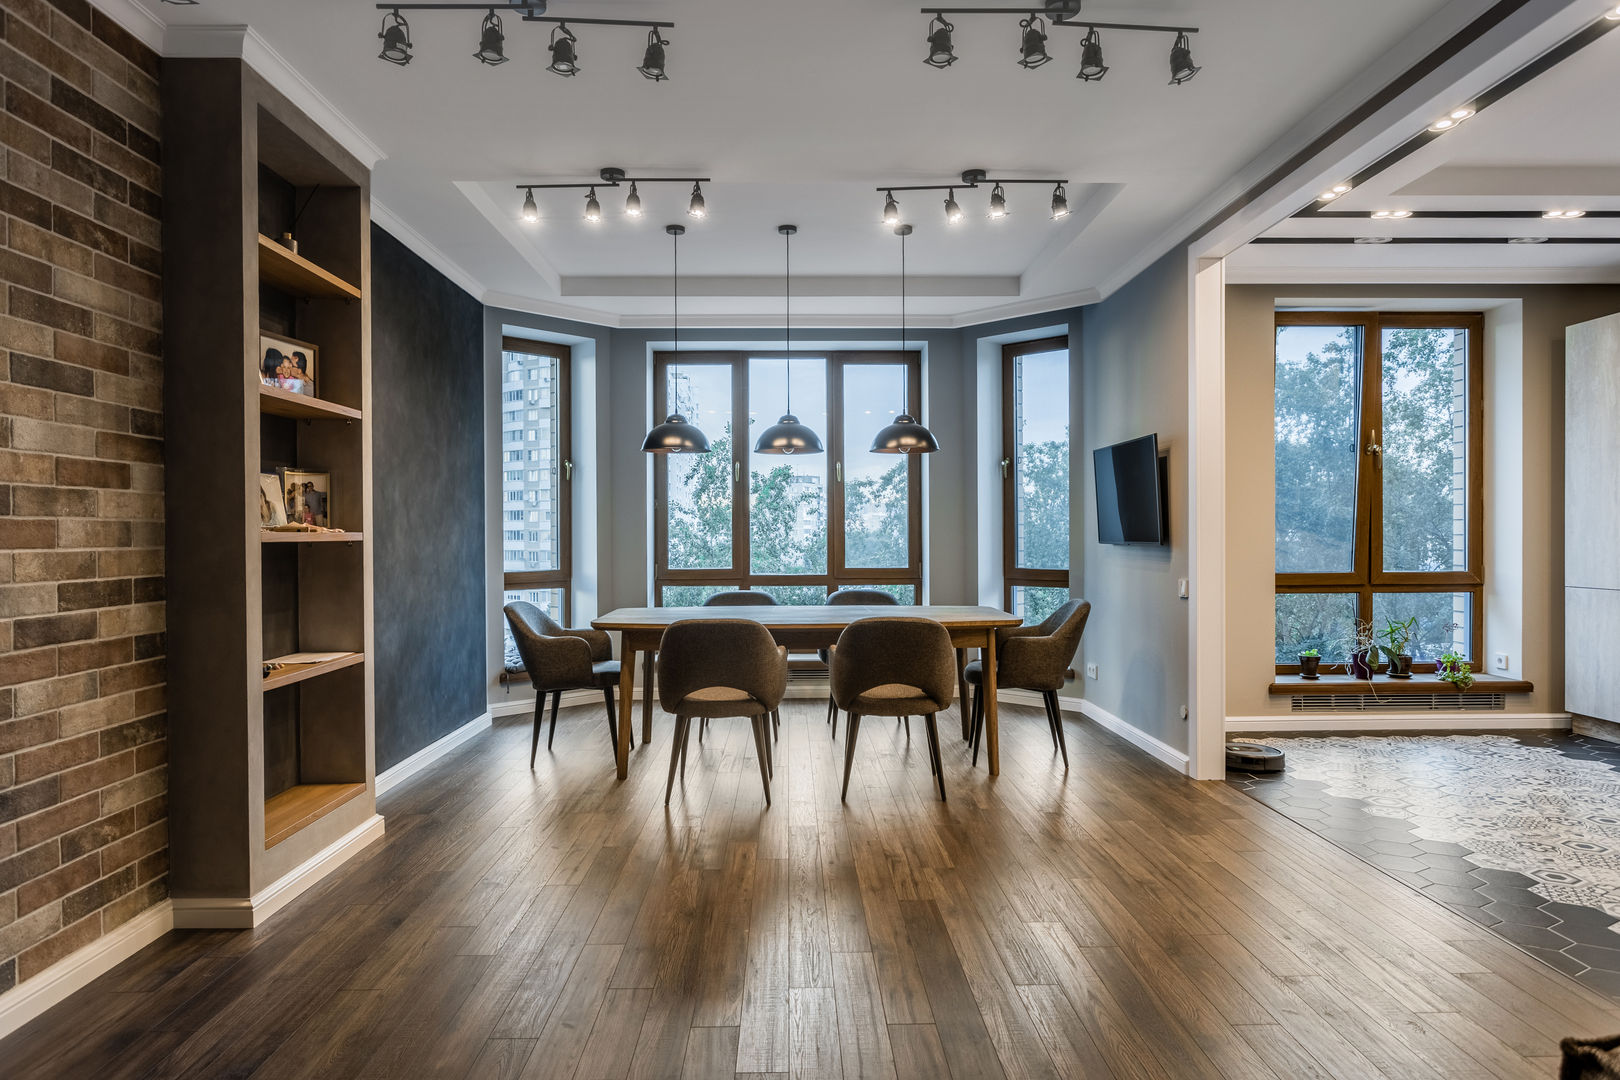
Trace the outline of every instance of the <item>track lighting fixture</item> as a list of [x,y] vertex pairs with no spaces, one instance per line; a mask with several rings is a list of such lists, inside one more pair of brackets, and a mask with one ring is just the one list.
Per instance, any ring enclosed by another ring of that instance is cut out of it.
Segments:
[[900,224],[901,218],[899,207],[891,191],[887,193],[882,216],[882,223],[891,227]]
[[412,59],[411,52],[412,47],[408,21],[395,9],[384,15],[381,29],[378,36],[384,42],[378,57],[397,66],[407,66]]
[[1380,210],[1372,212],[1371,217],[1376,220],[1403,220],[1412,217],[1412,211],[1408,210]]
[[601,209],[594,185],[587,193],[584,215],[586,221],[593,224],[600,222],[601,218]]
[[1170,53],[1171,85],[1180,85],[1190,80],[1201,71],[1201,67],[1194,65],[1190,49],[1190,40],[1185,32],[1178,33]]
[[944,203],[944,210],[947,223],[952,225],[959,224],[964,216],[960,206],[954,198],[954,188],[949,190],[947,198]]
[[501,21],[495,10],[491,8],[481,24],[479,49],[473,54],[481,63],[492,66],[498,66],[507,62],[509,58],[504,55],[504,32]]
[[952,38],[954,26],[941,15],[935,15],[929,25],[927,37],[928,55],[924,62],[930,66],[937,68],[948,67],[956,61]]
[[1051,206],[1051,216],[1053,220],[1060,220],[1067,217],[1070,212],[1067,202],[1065,184],[1059,183],[1054,190]]
[[1080,69],[1076,77],[1084,81],[1097,81],[1104,77],[1109,69],[1104,62],[1099,32],[1094,28],[1090,28],[1082,43],[1082,57]]
[[527,189],[521,212],[522,218],[526,223],[533,224],[538,223],[540,217],[538,207],[534,197],[532,189]]
[[643,212],[640,198],[637,190],[636,183],[632,181],[626,201],[625,212],[627,217],[640,218]]
[[[678,413],[670,413],[664,422],[654,426],[647,434],[641,448],[644,452],[658,454],[709,453],[711,448],[704,432]],[[674,352],[679,353],[678,289],[679,279],[678,246],[679,239],[686,231],[685,226],[677,224],[666,225],[666,233],[672,237],[673,259],[672,285]]]
[[704,217],[704,202],[700,186],[709,177],[628,176],[624,168],[606,167],[598,171],[598,181],[526,182],[515,185],[524,195],[521,214],[524,221],[532,224],[540,221],[540,212],[533,193],[537,190],[575,190],[585,192],[584,220],[593,224],[600,223],[603,215],[597,188],[618,188],[628,183],[629,189],[624,206],[625,216],[634,219],[642,218],[644,210],[638,183],[661,184],[676,183],[693,185],[693,199],[688,211],[694,217]]
[[1431,132],[1443,132],[1453,128],[1474,115],[1475,110],[1470,107],[1461,107],[1454,110],[1447,115],[1430,124],[1427,129]]
[[700,182],[694,182],[687,212],[690,217],[701,220],[707,217],[706,202],[702,191]]
[[1318,201],[1323,202],[1329,202],[1334,200],[1347,193],[1351,190],[1351,185],[1347,183],[1338,183],[1318,196]]
[[990,199],[988,215],[992,220],[998,220],[1006,217],[1008,213],[1006,205],[1005,193],[1002,184],[998,183],[993,187]]
[[1360,245],[1379,245],[1391,243],[1393,238],[1386,236],[1375,236],[1373,237],[1358,237],[1354,239],[1354,243]]
[[1051,60],[1045,46],[1048,36],[1045,31],[1046,23],[1039,15],[1032,14],[1020,21],[1021,33],[1021,41],[1019,66],[1028,69],[1038,68]]
[[756,453],[777,455],[816,454],[825,452],[821,440],[811,427],[800,422],[791,410],[791,238],[798,231],[796,225],[779,225],[778,232],[784,237],[785,251],[785,286],[786,306],[784,355],[786,359],[786,409],[779,421],[762,432],[754,448]]
[[576,37],[566,23],[559,23],[552,31],[549,47],[552,58],[547,70],[564,77],[572,77],[578,74]]
[[[933,434],[909,413],[909,364],[902,359],[903,377],[901,411],[893,423],[880,430],[876,435],[870,450],[875,453],[908,455],[914,453],[930,453],[939,450],[939,445]],[[908,344],[906,328],[906,239],[913,231],[912,225],[902,224],[893,230],[901,240],[901,292],[902,296],[900,350],[904,354]]]
[[1508,239],[1507,243],[1514,245],[1533,245],[1546,243],[1548,238],[1537,236],[1528,236],[1526,237],[1515,237]]
[[665,70],[666,62],[665,48],[670,43],[662,38],[657,28],[649,29],[643,61],[638,70],[646,78],[653,81],[665,81],[668,77]]
[[1542,218],[1546,220],[1572,220],[1585,216],[1585,210],[1550,210],[1542,213]]

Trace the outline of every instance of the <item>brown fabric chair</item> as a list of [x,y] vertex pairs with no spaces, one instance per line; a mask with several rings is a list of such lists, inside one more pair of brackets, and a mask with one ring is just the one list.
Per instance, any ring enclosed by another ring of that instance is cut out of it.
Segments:
[[[620,678],[620,663],[612,658],[611,639],[606,632],[590,629],[564,629],[534,604],[520,601],[505,605],[504,612],[531,683],[537,694],[531,750],[531,770],[534,766],[547,693],[551,694],[552,720],[548,743],[549,752],[554,739],[561,693],[565,690],[592,689],[602,690],[606,704],[611,743],[616,753],[617,723],[614,694]],[[630,742],[634,745],[633,727]]]
[[730,606],[777,606],[778,602],[771,594],[756,590],[733,590],[714,594],[706,599],[702,606],[707,607]]
[[[997,630],[997,688],[1033,690],[1042,694],[1055,749],[1061,750],[1065,768],[1068,764],[1066,744],[1056,693],[1064,684],[1068,669],[1078,649],[1091,609],[1089,601],[1071,599],[1038,625]],[[970,736],[975,768],[984,724],[983,661],[975,660],[967,665],[964,674],[973,694]]]
[[925,717],[931,765],[942,801],[946,799],[936,715],[950,707],[956,687],[955,657],[949,633],[940,623],[922,617],[867,618],[849,624],[839,636],[831,664],[832,694],[837,705],[849,714],[846,736],[846,761],[842,797],[846,799],[862,715],[898,716],[921,715]]
[[[899,602],[894,595],[879,589],[848,587],[837,590],[828,597],[827,604],[833,606],[849,605],[854,606],[896,606]],[[834,738],[836,737],[838,710],[836,703],[829,690],[827,721],[831,724]],[[818,655],[822,663],[830,668],[833,648],[829,646],[818,650]]]
[[677,717],[665,802],[667,807],[678,766],[683,772],[692,718],[747,717],[751,719],[767,808],[771,803],[770,782],[773,771],[770,742],[765,730],[766,718],[776,712],[784,695],[788,678],[787,650],[777,645],[764,625],[745,619],[695,619],[675,621],[665,630],[658,649],[657,666],[658,695],[662,708]]

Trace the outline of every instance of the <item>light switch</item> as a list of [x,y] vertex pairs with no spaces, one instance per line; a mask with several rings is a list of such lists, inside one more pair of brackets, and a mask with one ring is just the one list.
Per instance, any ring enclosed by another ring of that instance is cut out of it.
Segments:
[[1185,599],[1189,597],[1189,582],[1187,578],[1180,578],[1178,581],[1178,597]]

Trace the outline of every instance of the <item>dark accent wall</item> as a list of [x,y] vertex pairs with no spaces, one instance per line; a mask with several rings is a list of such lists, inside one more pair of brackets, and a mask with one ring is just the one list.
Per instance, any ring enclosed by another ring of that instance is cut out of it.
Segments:
[[380,773],[485,712],[484,632],[486,507],[484,493],[483,306],[375,224],[372,228],[372,440],[374,463],[374,511],[376,766]]

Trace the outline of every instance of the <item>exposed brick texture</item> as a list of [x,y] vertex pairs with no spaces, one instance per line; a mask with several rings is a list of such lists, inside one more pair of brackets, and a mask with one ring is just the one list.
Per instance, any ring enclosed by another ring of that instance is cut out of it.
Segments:
[[0,992],[26,981],[167,896],[160,230],[159,64],[156,56],[84,0],[0,0]]

